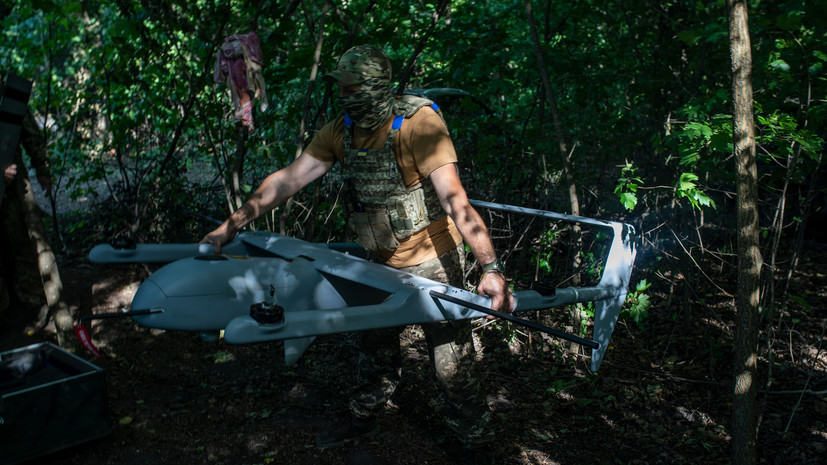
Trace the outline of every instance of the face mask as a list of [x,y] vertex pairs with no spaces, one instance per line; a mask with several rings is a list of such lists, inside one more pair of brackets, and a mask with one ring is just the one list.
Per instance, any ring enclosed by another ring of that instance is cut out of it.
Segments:
[[337,98],[337,104],[343,111],[347,113],[358,127],[372,133],[378,130],[386,123],[392,112],[394,100],[389,81],[384,79],[369,79],[360,85],[360,91],[351,95]]

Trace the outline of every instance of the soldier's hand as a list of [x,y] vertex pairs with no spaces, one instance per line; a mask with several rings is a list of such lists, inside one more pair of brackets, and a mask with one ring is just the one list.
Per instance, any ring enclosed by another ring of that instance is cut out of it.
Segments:
[[12,164],[5,168],[4,173],[4,177],[7,182],[11,182],[13,180],[17,173],[17,168],[16,164]]
[[488,295],[491,299],[491,309],[510,313],[514,310],[514,299],[507,282],[505,278],[501,273],[494,272],[490,272],[482,275],[480,282],[477,289],[477,293],[481,295]]
[[206,244],[213,244],[215,254],[220,254],[223,245],[230,241],[235,235],[235,233],[230,231],[226,223],[225,223],[220,226],[206,235],[202,239],[199,243]]

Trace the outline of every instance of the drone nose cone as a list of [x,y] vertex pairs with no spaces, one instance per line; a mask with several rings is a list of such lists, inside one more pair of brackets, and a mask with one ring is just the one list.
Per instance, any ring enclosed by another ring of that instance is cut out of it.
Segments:
[[[149,277],[140,287],[133,298],[131,308],[137,310],[165,308],[165,302],[167,297],[161,288]],[[137,315],[133,317],[138,324],[148,327],[163,327],[163,312],[141,315]]]

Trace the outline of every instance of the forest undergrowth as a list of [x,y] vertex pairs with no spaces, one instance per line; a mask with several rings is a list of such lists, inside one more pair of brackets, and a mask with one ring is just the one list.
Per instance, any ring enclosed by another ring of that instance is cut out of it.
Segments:
[[[42,464],[315,464],[453,464],[457,445],[442,422],[427,365],[427,350],[419,327],[411,326],[403,334],[403,382],[381,419],[381,434],[336,448],[320,449],[313,445],[313,437],[346,414],[346,399],[355,377],[357,355],[352,334],[319,337],[296,366],[285,367],[279,342],[243,346],[204,342],[195,333],[152,331],[127,320],[103,320],[92,322],[92,338],[106,356],[101,360],[81,355],[105,369],[112,435],[38,459]],[[654,464],[729,463],[732,384],[731,350],[735,317],[733,297],[719,290],[735,288],[735,281],[706,281],[702,274],[658,273],[648,291],[652,303],[642,327],[629,320],[619,321],[605,360],[598,373],[588,371],[588,356],[572,352],[569,343],[502,322],[478,321],[474,334],[493,418],[497,464]],[[761,464],[820,464],[827,449],[827,348],[822,347],[827,316],[827,281],[819,264],[827,262],[827,250],[812,243],[790,285],[788,306],[762,325],[758,379],[760,414],[758,449]],[[83,255],[60,257],[66,302],[78,314],[100,313],[128,305],[132,294],[150,269],[133,265],[91,265]],[[50,328],[37,321],[26,321],[13,338],[3,337],[4,345],[54,339]],[[531,316],[554,328],[574,331],[570,311],[556,309]],[[634,275],[648,272],[642,266]]]

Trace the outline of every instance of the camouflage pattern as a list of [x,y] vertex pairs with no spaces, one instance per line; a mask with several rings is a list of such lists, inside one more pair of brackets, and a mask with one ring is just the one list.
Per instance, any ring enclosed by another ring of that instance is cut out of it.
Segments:
[[356,93],[338,98],[337,104],[354,122],[358,127],[372,133],[380,129],[391,115],[395,98],[392,93],[390,80],[392,75],[392,69],[390,61],[381,49],[370,45],[361,45],[348,50],[340,59],[336,70],[329,73],[324,77],[337,81],[340,85],[358,85],[359,89]]
[[[439,389],[439,404],[446,422],[462,442],[469,445],[492,441],[493,437],[486,427],[491,415],[476,362],[469,320],[456,320],[422,325],[430,357],[432,375]],[[358,418],[367,419],[376,416],[390,399],[401,377],[400,365],[401,359],[399,336],[403,328],[391,328],[362,332],[359,342],[360,354],[358,381],[361,385],[353,393],[349,405],[351,413]],[[461,243],[457,248],[423,264],[404,268],[402,270],[461,288],[463,284],[464,247]]]
[[[404,184],[392,147],[397,130],[391,129],[383,149],[361,150],[352,148],[351,127],[346,127],[344,133],[344,169],[353,180],[357,198],[353,204],[358,205],[351,213],[351,224],[358,233],[360,242],[367,250],[394,249],[399,245],[398,241],[422,229],[432,221],[444,217],[445,213],[431,183],[419,183],[408,188]],[[432,373],[440,393],[440,405],[448,425],[464,443],[471,444],[491,441],[491,435],[485,433],[490,414],[476,363],[469,319],[422,325],[429,352]],[[392,114],[410,117],[423,106],[433,104],[429,100],[411,96],[396,99],[390,89],[391,63],[380,49],[370,46],[358,46],[348,51],[341,58],[336,70],[324,76],[344,85],[359,85],[358,93],[338,98],[337,103],[358,128],[373,132],[381,128]],[[401,378],[401,357],[399,336],[404,327],[362,331],[359,341],[360,356],[357,380],[359,384],[351,396],[349,408],[354,417],[364,420],[375,417],[384,407],[394,392]],[[463,287],[464,248],[463,244],[435,259],[401,270],[458,287]]]
[[[432,222],[445,217],[445,213],[431,182],[421,182],[406,188],[398,167],[397,158],[391,148],[398,129],[391,129],[382,149],[353,149],[350,129],[345,126],[343,167],[345,172],[353,182],[353,195],[363,211],[349,211],[350,226],[356,233],[360,244],[367,250],[392,250],[399,246],[400,241],[425,228]],[[413,96],[405,96],[396,100],[393,113],[408,118],[424,106],[431,106],[433,101]]]
[[[6,185],[3,201],[0,205],[0,241],[3,245],[0,255],[0,270],[2,277],[0,284],[3,288],[1,294],[5,293],[12,306],[22,305],[29,308],[38,308],[46,303],[44,286],[39,267],[37,246],[27,223],[27,203],[35,203],[33,187],[29,179],[23,162],[22,151],[18,148],[15,154],[14,162],[18,167],[16,178]],[[30,158],[38,177],[48,177],[50,173],[45,139],[31,113],[27,112],[20,135],[20,143]],[[0,300],[4,299],[0,294]]]
[[[431,100],[426,98],[408,94],[406,94],[397,98],[394,104],[394,114],[407,118],[411,117],[422,108],[426,106],[433,106],[434,102]],[[435,109],[436,113],[442,118],[444,123],[444,117],[440,109]]]
[[358,387],[352,393],[349,402],[349,410],[356,417],[364,420],[375,417],[383,408],[394,392],[401,378],[401,355],[399,337],[404,327],[395,327],[370,330],[359,333],[358,347],[360,351],[358,364],[357,383]]
[[392,76],[392,67],[390,61],[387,56],[380,48],[370,45],[360,45],[352,48],[343,54],[338,63],[337,69],[324,76],[337,81],[346,85],[350,85],[362,83],[372,79],[384,80],[389,82]]

